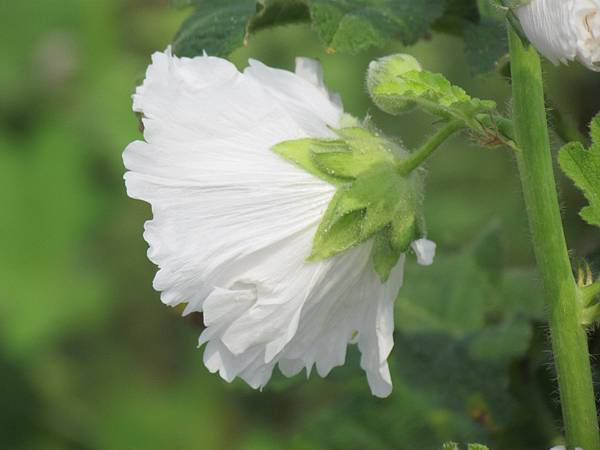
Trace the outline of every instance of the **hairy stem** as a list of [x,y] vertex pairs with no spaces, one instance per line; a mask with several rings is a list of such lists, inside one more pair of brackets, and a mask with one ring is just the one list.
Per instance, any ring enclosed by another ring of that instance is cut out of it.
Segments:
[[581,308],[578,291],[569,260],[561,219],[552,162],[544,100],[542,75],[539,56],[533,47],[526,48],[510,25],[509,28],[513,98],[513,118],[519,150],[516,153],[537,263],[542,278],[549,311],[549,320],[553,350],[568,448],[582,447],[586,450],[600,450],[600,442],[586,335],[581,323]]
[[418,167],[442,144],[446,141],[446,139],[459,130],[465,128],[464,122],[459,120],[455,120],[447,123],[444,127],[439,130],[431,137],[418,149],[405,158],[398,162],[397,168],[400,173],[404,175],[408,174]]

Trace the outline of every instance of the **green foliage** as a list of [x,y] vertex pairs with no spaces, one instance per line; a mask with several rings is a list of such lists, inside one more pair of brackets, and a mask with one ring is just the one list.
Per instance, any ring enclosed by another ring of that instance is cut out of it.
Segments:
[[246,33],[246,28],[249,21],[254,15],[256,11],[256,5],[255,0],[204,0],[190,17],[186,19],[175,36],[173,43],[174,52],[180,56],[195,56],[201,54],[205,51],[212,55],[226,55],[243,44]]
[[171,4],[178,8],[195,5],[196,9],[183,24],[174,39],[173,45],[175,53],[181,56],[196,56],[205,51],[210,55],[225,56],[246,43],[251,34],[268,27],[300,22],[310,22],[328,53],[338,52],[354,54],[372,47],[382,48],[393,39],[410,46],[422,38],[432,29],[465,37],[467,55],[475,73],[491,70],[500,57],[506,54],[505,34],[502,20],[490,21],[485,14],[480,14],[477,0],[359,0],[361,1],[339,0],[172,0]]
[[[196,11],[185,21],[174,40],[175,53],[184,56],[200,55],[203,51],[216,55],[227,55],[236,48],[242,45],[247,34],[269,26],[286,24],[301,21],[310,21],[328,51],[354,53],[373,46],[382,47],[393,37],[405,44],[412,44],[425,35],[433,21],[443,14],[445,0],[425,0],[417,2],[410,0],[362,0],[358,2],[343,0],[205,0],[198,3]],[[192,4],[191,0],[175,0],[174,6],[180,7]]]
[[[503,271],[502,251],[498,244],[498,229],[492,226],[472,245],[459,254],[448,257],[440,256],[436,258],[436,263],[426,271],[407,269],[408,284],[401,290],[396,311],[396,320],[399,328],[409,334],[432,333],[443,333],[465,342],[471,355],[478,358],[508,361],[512,357],[524,354],[531,336],[529,321],[543,319],[543,299],[539,289],[531,289],[532,273],[515,270]],[[436,283],[426,283],[433,278]],[[528,297],[521,290],[526,288]]]
[[446,5],[444,13],[434,24],[434,30],[460,36],[463,30],[461,30],[465,23],[478,23],[480,19],[480,12],[477,0],[446,0]]
[[275,25],[280,26],[300,22],[306,22],[310,20],[310,16],[309,9],[305,0],[258,0],[257,8],[257,12],[248,25],[248,35],[265,28]]
[[566,145],[559,151],[559,164],[562,169],[583,192],[590,204],[582,209],[580,213],[581,217],[587,222],[592,225],[600,226],[600,113],[592,121],[590,126],[591,132],[592,144],[589,149],[585,149],[581,143],[577,142],[573,142]]
[[363,0],[359,1],[337,0],[309,0],[312,23],[326,48],[333,52],[337,51],[355,53],[371,46],[382,47],[393,36],[406,45],[414,43],[425,34],[435,19],[442,15],[444,8],[444,0],[424,0],[416,2],[412,0]]
[[175,8],[184,8],[192,5],[198,0],[169,0],[170,7],[171,6]]
[[396,166],[407,153],[394,143],[364,128],[353,127],[337,130],[339,139],[302,139],[280,143],[273,147],[274,151],[308,172],[337,186],[337,191],[325,212],[313,241],[313,247],[309,260],[316,261],[331,257],[376,235],[373,253],[374,266],[382,280],[386,281],[392,268],[396,265],[401,253],[407,250],[411,242],[418,237],[421,215],[423,180],[419,170],[407,176],[399,174]]
[[508,56],[508,49],[506,27],[503,20],[487,16],[482,18],[477,24],[469,23],[464,24],[462,31],[465,42],[465,50],[471,70],[474,74],[485,73],[497,68],[499,61]]

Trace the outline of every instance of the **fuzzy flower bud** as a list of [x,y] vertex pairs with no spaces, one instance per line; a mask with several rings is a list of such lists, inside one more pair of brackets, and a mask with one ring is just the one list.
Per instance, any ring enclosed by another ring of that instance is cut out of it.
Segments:
[[531,2],[516,9],[515,11],[527,36],[534,46],[545,56],[555,64],[578,60],[591,70],[600,71],[600,0],[532,0]]
[[414,106],[414,102],[407,102],[399,103],[394,99],[391,100],[380,93],[390,91],[390,86],[394,86],[397,81],[398,77],[412,71],[421,72],[422,68],[420,64],[413,56],[406,54],[394,54],[371,62],[369,66],[367,77],[367,88],[372,98],[379,108],[386,112],[394,114],[411,110]]

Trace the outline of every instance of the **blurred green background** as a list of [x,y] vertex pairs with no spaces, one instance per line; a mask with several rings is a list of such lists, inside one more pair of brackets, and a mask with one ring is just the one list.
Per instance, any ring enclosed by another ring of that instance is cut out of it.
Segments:
[[[430,238],[438,242],[439,258],[431,269],[409,265],[398,303],[396,347],[391,358],[395,391],[389,399],[372,398],[355,355],[326,379],[301,375],[289,381],[278,375],[261,394],[237,382],[229,385],[205,369],[196,343],[203,324],[200,316],[184,317],[162,305],[151,284],[155,268],[146,259],[141,225],[151,216],[149,206],[125,197],[121,151],[131,141],[141,137],[129,97],[142,78],[152,52],[166,47],[187,13],[169,8],[166,0],[47,0],[2,2],[0,6],[0,309],[0,449],[435,449],[447,440],[484,442],[498,449],[541,449],[561,439],[560,419],[537,277],[533,268],[526,222],[513,157],[503,149],[483,150],[463,136],[455,138],[431,161],[426,205]],[[383,117],[370,102],[363,85],[367,63],[377,56],[405,50],[397,45],[354,56],[326,54],[307,24],[262,31],[231,57],[242,68],[250,56],[277,67],[292,68],[295,55],[320,58],[330,87],[341,93],[347,110],[358,116],[372,115],[377,124],[413,148],[433,129],[433,118],[415,112],[399,119]],[[435,34],[409,50],[430,70],[442,72],[473,94],[509,107],[509,82],[500,75],[470,76],[460,41]],[[600,106],[600,77],[577,67],[547,68],[550,111],[560,108],[581,132]],[[585,257],[593,264],[600,250],[600,234],[579,220],[580,194],[561,176],[560,186],[569,241],[575,261]],[[600,352],[599,333],[590,333],[592,353]],[[553,114],[558,129],[564,120]]]

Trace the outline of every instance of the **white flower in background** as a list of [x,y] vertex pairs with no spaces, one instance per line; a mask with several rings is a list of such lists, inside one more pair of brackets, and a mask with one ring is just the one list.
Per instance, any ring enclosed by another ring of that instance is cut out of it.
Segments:
[[[393,345],[393,302],[402,283],[403,256],[385,284],[374,271],[370,256],[372,239],[329,259],[312,263],[306,262],[317,227],[335,191],[335,187],[292,164],[270,149],[279,142],[308,137],[334,137],[333,128],[339,128],[343,112],[339,97],[330,94],[324,86],[320,64],[309,59],[297,58],[296,73],[270,68],[255,60],[241,74],[230,61],[215,57],[177,58],[168,51],[154,54],[145,79],[133,97],[133,109],[143,115],[145,141],[132,142],[124,152],[128,196],[151,203],[154,219],[146,223],[144,237],[150,246],[148,256],[159,268],[153,283],[165,304],[172,306],[187,302],[184,313],[203,312],[206,327],[200,337],[200,345],[205,344],[204,361],[209,370],[230,381],[239,376],[255,389],[266,385],[276,364],[287,377],[314,366],[322,377],[334,367],[344,364],[348,343],[357,343],[372,393],[382,397],[391,394],[391,382],[387,359]],[[436,247],[423,238],[412,245],[421,263],[430,264]]]
[[538,50],[555,64],[578,60],[591,70],[600,71],[600,0],[532,0],[527,4],[516,9],[516,13],[528,38]]
[[[551,448],[550,450],[567,450],[565,446],[559,445],[561,446],[556,446]],[[583,450],[582,448],[578,447],[576,447],[575,450]]]

